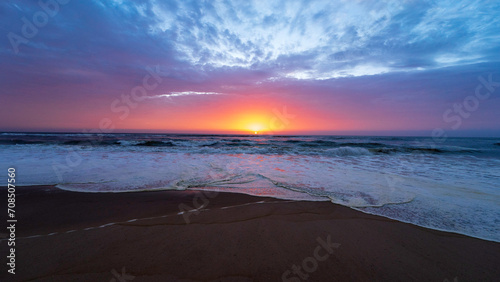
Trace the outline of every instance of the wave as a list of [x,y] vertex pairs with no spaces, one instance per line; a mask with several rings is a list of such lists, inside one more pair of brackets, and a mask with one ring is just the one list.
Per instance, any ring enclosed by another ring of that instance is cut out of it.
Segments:
[[115,140],[97,141],[93,141],[75,140],[68,140],[70,141],[65,141],[61,144],[66,145],[72,145],[87,146],[91,145],[93,146],[100,145],[104,146],[115,145],[121,145],[120,141],[119,140]]
[[320,140],[317,140],[313,141],[304,141],[296,143],[300,146],[305,147],[338,147],[342,145],[343,143],[336,142],[334,141]]
[[321,140],[317,141],[300,141],[296,140],[276,141],[272,140],[263,142],[248,140],[229,140],[225,139],[217,141],[213,140],[174,140],[170,139],[164,140],[119,140],[115,139],[105,140],[91,139],[85,140],[81,139],[63,140],[54,141],[52,140],[46,140],[0,139],[0,145],[53,145],[76,146],[110,146],[131,147],[175,147],[179,150],[193,150],[205,148],[214,148],[231,151],[237,148],[245,151],[243,153],[252,153],[252,149],[259,153],[279,153],[316,154],[336,152],[339,156],[373,154],[425,153],[430,154],[443,154],[480,153],[481,150],[468,148],[452,147],[442,147],[438,148],[426,147],[397,146],[370,142],[363,143],[341,142],[325,141]]
[[341,148],[337,148],[327,149],[327,155],[338,156],[356,156],[367,155],[371,155],[371,153],[368,149],[364,148],[348,147],[339,147]]
[[385,154],[396,153],[413,153],[417,152],[430,153],[439,153],[452,152],[441,149],[433,148],[428,148],[408,147],[403,147],[401,148],[374,148],[369,150],[372,152]]
[[135,144],[135,146],[140,146],[157,147],[171,147],[176,145],[169,141],[168,142],[158,141],[145,141]]
[[0,140],[0,145],[22,145],[37,144],[41,144],[45,142],[41,141],[34,141],[17,139],[14,139],[10,140]]
[[1,133],[0,138],[0,146],[19,145],[25,146],[36,145],[69,146],[95,147],[106,146],[115,150],[123,150],[146,151],[150,148],[171,152],[223,154],[231,153],[286,155],[358,156],[371,154],[375,155],[410,154],[462,154],[488,156],[500,156],[500,152],[496,146],[500,146],[498,139],[491,141],[487,139],[454,139],[444,144],[437,145],[429,138],[379,137],[343,137],[321,136],[263,136],[233,135],[188,135],[144,134],[81,134],[72,133],[68,134],[44,133]]

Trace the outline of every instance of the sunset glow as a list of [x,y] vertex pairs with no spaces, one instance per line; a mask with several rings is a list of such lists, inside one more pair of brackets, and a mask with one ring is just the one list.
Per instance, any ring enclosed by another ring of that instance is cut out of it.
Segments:
[[[22,4],[2,3],[4,30],[11,32],[0,53],[2,78],[0,129],[7,131],[76,131],[205,133],[286,134],[335,134],[430,135],[435,128],[442,128],[452,135],[500,135],[499,112],[500,100],[489,85],[499,82],[499,21],[489,20],[498,17],[498,2],[451,3],[440,1],[434,3],[400,2],[391,4],[377,1],[297,1],[253,2],[246,5],[231,1],[223,2],[147,1],[106,1],[102,2],[72,1],[27,43],[11,39],[22,35],[23,15],[16,5],[26,5],[25,10],[33,11],[39,8],[35,2]],[[479,99],[475,114],[459,113],[461,107],[476,108],[466,104],[468,96],[474,95],[477,87],[491,92],[486,101]],[[284,118],[285,107],[288,115],[295,118]]]

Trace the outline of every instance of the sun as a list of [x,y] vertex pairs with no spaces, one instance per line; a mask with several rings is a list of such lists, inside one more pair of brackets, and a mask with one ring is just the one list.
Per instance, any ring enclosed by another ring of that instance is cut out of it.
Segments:
[[258,123],[253,123],[248,126],[248,130],[254,133],[254,135],[260,134],[258,133],[264,129],[264,126],[262,124]]
[[266,134],[269,130],[269,121],[273,119],[265,112],[244,112],[243,112],[234,117],[232,121],[234,127],[238,132],[247,134],[252,135],[257,135]]

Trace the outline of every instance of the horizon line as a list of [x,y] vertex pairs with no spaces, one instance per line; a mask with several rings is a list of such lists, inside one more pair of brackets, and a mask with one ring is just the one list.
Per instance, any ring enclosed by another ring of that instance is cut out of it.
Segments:
[[[317,131],[305,132],[283,132],[269,133],[265,132],[252,135],[251,131],[242,131],[238,132],[234,131],[205,132],[185,131],[148,131],[122,130],[116,130],[112,132],[103,132],[99,130],[85,129],[79,130],[69,129],[60,131],[56,130],[48,130],[44,131],[38,130],[0,130],[1,134],[17,133],[38,134],[50,133],[53,134],[85,134],[96,135],[129,134],[151,134],[174,135],[236,135],[259,136],[349,136],[372,137],[424,137],[433,138],[432,134],[432,130],[412,130],[376,131],[360,131],[356,130],[350,131],[326,132]],[[475,129],[473,130],[449,131],[446,133],[456,133],[454,134],[448,134],[447,138],[500,138],[500,130],[488,129],[490,130],[479,130]]]

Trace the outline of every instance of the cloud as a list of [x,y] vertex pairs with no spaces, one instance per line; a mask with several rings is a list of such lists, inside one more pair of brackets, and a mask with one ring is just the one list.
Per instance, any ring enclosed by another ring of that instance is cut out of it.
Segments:
[[184,96],[201,95],[220,95],[223,93],[211,92],[203,92],[189,91],[186,91],[182,92],[171,92],[166,94],[162,94],[151,96],[148,97],[153,99],[157,98],[168,98]]
[[217,68],[239,68],[252,69],[275,68],[278,76],[299,79],[324,79],[355,76],[374,75],[392,72],[432,69],[464,64],[478,63],[491,59],[492,51],[498,50],[500,39],[496,32],[500,27],[498,18],[500,5],[491,1],[470,3],[466,1],[448,1],[426,2],[402,1],[398,2],[386,1],[251,1],[245,4],[238,1],[225,1],[205,2],[173,1],[167,5],[155,0],[150,7],[156,19],[150,23],[150,35],[171,42],[179,58],[192,66],[205,70]]
[[[21,52],[16,58],[35,65],[50,57],[57,57],[61,66],[73,65],[85,68],[96,68],[109,74],[123,72],[140,73],[146,65],[160,64],[172,70],[171,74],[187,73],[183,79],[209,79],[209,75],[222,69],[264,71],[270,73],[268,78],[320,80],[335,78],[374,75],[396,72],[419,71],[484,62],[497,61],[500,48],[500,1],[451,1],[445,0],[429,2],[407,1],[247,1],[184,1],[178,0],[164,1],[150,0],[140,1],[114,1],[72,2],[64,7],[27,45],[20,46]],[[6,29],[19,33],[22,25],[21,16],[29,17],[40,8],[35,4],[0,4],[0,11],[4,18]],[[0,52],[3,62],[12,60],[11,54]],[[43,70],[44,75],[50,67]]]

